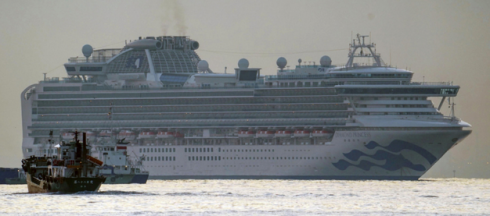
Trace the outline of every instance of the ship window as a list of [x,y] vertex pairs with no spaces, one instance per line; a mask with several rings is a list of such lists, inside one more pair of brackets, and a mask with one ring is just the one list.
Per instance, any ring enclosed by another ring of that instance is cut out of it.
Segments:
[[213,152],[213,148],[211,148],[211,152]]
[[141,147],[139,150],[140,154],[142,151]]
[[[102,71],[102,67],[80,67],[80,71]],[[67,69],[68,71],[68,66]]]
[[151,148],[150,151],[153,152],[153,148]]
[[185,148],[185,152],[187,152],[187,148]]
[[199,160],[202,161],[202,156],[199,156]]
[[67,71],[73,72],[71,71],[76,71],[75,68],[76,67],[65,67]]

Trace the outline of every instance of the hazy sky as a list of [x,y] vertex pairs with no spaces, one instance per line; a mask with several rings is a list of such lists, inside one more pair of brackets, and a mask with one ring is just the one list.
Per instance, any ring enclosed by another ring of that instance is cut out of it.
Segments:
[[[305,0],[299,1],[269,0],[143,1],[106,0],[102,1],[0,1],[0,65],[3,75],[0,86],[1,101],[0,124],[0,167],[20,167],[21,153],[21,126],[20,93],[28,86],[41,80],[44,72],[48,72],[48,77],[65,77],[66,73],[61,65],[70,57],[82,56],[81,47],[87,43],[96,48],[121,48],[126,40],[135,39],[139,36],[152,36],[185,34],[200,42],[200,47],[197,51],[201,58],[208,61],[213,72],[222,72],[227,65],[229,71],[236,66],[239,59],[245,56],[250,62],[250,67],[263,67],[262,74],[270,75],[276,73],[275,59],[283,55],[292,68],[300,57],[304,62],[313,61],[317,63],[322,55],[329,55],[335,64],[345,64],[351,33],[371,34],[385,62],[401,68],[408,68],[415,72],[414,81],[453,81],[461,87],[456,103],[456,115],[473,125],[473,133],[464,141],[449,151],[429,172],[426,177],[452,176],[454,168],[458,177],[490,177],[490,130],[490,96],[490,29],[490,1],[347,1]],[[448,107],[444,106],[443,112],[448,115]]]

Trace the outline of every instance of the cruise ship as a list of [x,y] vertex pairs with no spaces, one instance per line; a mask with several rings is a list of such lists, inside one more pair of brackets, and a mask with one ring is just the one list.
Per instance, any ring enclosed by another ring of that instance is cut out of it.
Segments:
[[[62,78],[47,78],[26,88],[21,94],[23,138],[22,148],[24,156],[49,154],[52,149],[47,141],[50,129],[61,141],[66,131],[86,131],[89,135],[92,157],[99,157],[104,152],[117,151],[118,146],[106,146],[104,139],[124,139],[129,143],[124,151],[126,155],[143,159],[142,165],[152,179],[381,179],[416,180],[430,169],[445,153],[471,133],[471,125],[454,116],[454,111],[446,116],[440,111],[443,105],[455,106],[449,101],[456,96],[461,87],[450,82],[412,82],[412,71],[392,67],[384,63],[374,43],[365,43],[367,36],[359,35],[350,42],[347,63],[335,66],[328,55],[321,57],[319,64],[299,60],[295,68],[290,71],[286,58],[280,57],[276,63],[278,67],[277,75],[261,75],[261,68],[249,67],[248,59],[240,59],[233,73],[214,73],[196,52],[200,43],[185,36],[142,37],[128,42],[120,49],[94,49],[89,45],[82,46],[83,57],[72,57],[64,64],[68,77]],[[441,97],[440,103],[434,104],[429,98]]]

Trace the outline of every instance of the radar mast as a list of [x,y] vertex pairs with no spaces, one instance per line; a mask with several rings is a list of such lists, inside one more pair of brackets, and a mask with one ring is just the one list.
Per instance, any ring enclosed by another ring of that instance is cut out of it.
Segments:
[[[380,54],[376,53],[376,45],[375,43],[365,44],[365,38],[370,36],[366,35],[363,35],[357,34],[357,39],[353,39],[352,43],[349,46],[348,62],[346,63],[346,67],[354,67],[354,58],[373,58],[375,62],[372,66],[376,66],[380,67],[384,65],[380,57]],[[370,52],[364,52],[364,49],[368,50]],[[359,49],[361,50],[357,53],[355,52]]]

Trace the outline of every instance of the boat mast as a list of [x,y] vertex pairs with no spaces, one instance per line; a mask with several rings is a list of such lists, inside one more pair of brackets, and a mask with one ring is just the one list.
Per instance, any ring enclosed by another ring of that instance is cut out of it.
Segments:
[[87,156],[86,139],[86,134],[84,131],[82,137],[83,138],[82,147],[82,175],[83,177],[87,177]]
[[[357,34],[357,39],[353,39],[351,44],[349,44],[349,52],[348,56],[349,58],[347,64],[346,62],[346,67],[353,67],[353,62],[354,58],[359,57],[364,57],[373,58],[375,62],[376,66],[381,67],[382,65],[380,57],[380,54],[375,53],[372,49],[372,48],[376,49],[376,44],[372,43],[368,44],[365,44],[365,38],[370,36],[366,35],[363,35]],[[364,49],[362,48],[369,50],[370,54],[366,53],[364,53]],[[357,55],[356,52],[360,47],[361,50]]]

